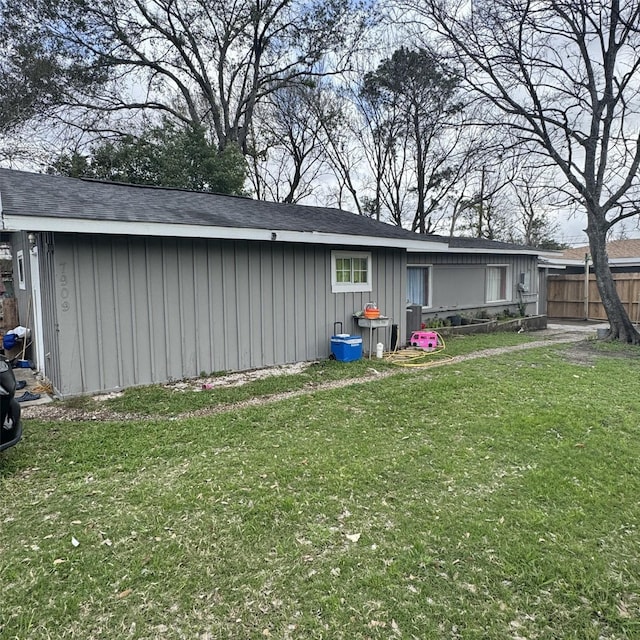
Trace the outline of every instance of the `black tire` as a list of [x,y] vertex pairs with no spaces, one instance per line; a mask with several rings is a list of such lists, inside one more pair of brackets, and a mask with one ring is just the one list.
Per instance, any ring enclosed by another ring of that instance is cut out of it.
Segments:
[[0,427],[0,452],[17,444],[20,440],[22,436],[21,413],[21,406],[16,400],[12,398],[9,403],[7,414],[3,424]]

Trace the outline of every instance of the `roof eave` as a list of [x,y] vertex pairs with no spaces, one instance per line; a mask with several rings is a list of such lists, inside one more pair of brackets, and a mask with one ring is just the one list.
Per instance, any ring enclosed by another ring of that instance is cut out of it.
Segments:
[[[450,247],[445,243],[444,245],[445,249],[439,249],[440,252],[445,251],[453,253],[470,254],[489,254],[512,255],[524,255],[539,256],[541,252],[529,248],[517,249],[499,249],[482,247],[484,248],[464,248]],[[418,248],[411,248],[407,250],[412,253],[429,251],[433,251],[430,249]]]
[[[567,266],[572,267],[580,267],[584,268],[585,264],[585,260],[567,259],[547,259],[546,262],[551,266],[556,267],[563,267]],[[640,265],[640,257],[633,258],[610,258],[608,262],[610,267],[631,266],[636,266]],[[593,264],[590,260],[589,263],[589,267],[592,268]]]
[[110,235],[121,235],[220,239],[239,240],[273,241],[295,243],[353,246],[364,246],[440,252],[448,250],[446,243],[377,236],[357,235],[352,234],[299,231],[261,228],[228,227],[201,225],[174,224],[146,222],[104,221],[92,219],[70,218],[54,218],[43,216],[26,216],[5,214],[3,220],[5,232],[53,232]]

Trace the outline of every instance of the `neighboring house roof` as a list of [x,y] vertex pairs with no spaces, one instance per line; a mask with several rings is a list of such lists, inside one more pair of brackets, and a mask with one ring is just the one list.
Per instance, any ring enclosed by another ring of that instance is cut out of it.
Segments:
[[55,176],[0,168],[0,211],[4,231],[58,231],[62,232],[221,238],[252,240],[275,240],[289,242],[397,247],[416,252],[443,252],[452,249],[462,252],[520,253],[535,254],[540,252],[529,247],[474,238],[452,238],[435,235],[422,235],[339,209],[253,200],[249,198],[201,192]]
[[[618,240],[607,242],[606,248],[610,260],[614,259],[635,258],[640,259],[640,239],[627,239],[625,240]],[[590,254],[590,248],[588,244],[587,246],[576,247],[564,250],[561,256],[566,259],[575,259],[584,260],[585,254]]]
[[[607,242],[606,247],[610,266],[630,266],[640,264],[640,239],[630,239],[626,240],[619,240]],[[550,266],[584,266],[586,257],[590,255],[590,249],[589,245],[570,248],[565,250],[560,254],[549,261]]]

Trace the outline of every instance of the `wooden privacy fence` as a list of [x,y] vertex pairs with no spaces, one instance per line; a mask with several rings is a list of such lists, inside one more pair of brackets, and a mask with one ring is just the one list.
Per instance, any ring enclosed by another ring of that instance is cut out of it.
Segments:
[[[588,310],[585,316],[585,292],[586,286],[585,275],[549,275],[547,282],[547,316],[553,318],[582,319],[586,317],[595,320],[608,320],[599,295],[594,274],[589,274],[588,283]],[[629,315],[632,322],[640,322],[640,273],[622,273],[613,275],[619,296]]]

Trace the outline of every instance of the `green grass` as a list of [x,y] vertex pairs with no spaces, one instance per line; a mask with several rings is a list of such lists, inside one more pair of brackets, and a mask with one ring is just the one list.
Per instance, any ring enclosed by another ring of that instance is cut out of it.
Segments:
[[[113,411],[146,415],[161,415],[174,416],[190,411],[243,401],[248,399],[308,388],[327,382],[371,376],[375,372],[398,371],[398,366],[387,359],[364,359],[358,361],[346,362],[327,360],[314,363],[301,373],[277,375],[255,381],[236,387],[220,387],[202,391],[197,380],[191,389],[157,385],[127,389],[120,396],[104,401],[104,406]],[[415,363],[432,363],[445,360],[453,356],[466,354],[480,350],[522,344],[536,339],[536,334],[495,333],[446,338],[444,351],[428,352]],[[76,398],[66,402],[71,407],[91,407],[93,402],[90,398]]]
[[0,638],[301,638],[623,639],[640,637],[640,473],[640,399],[631,386],[640,373],[639,350],[602,354],[581,363],[569,346],[529,350],[423,370],[406,370],[391,378],[199,419],[100,423],[27,423],[24,442],[0,457]]

